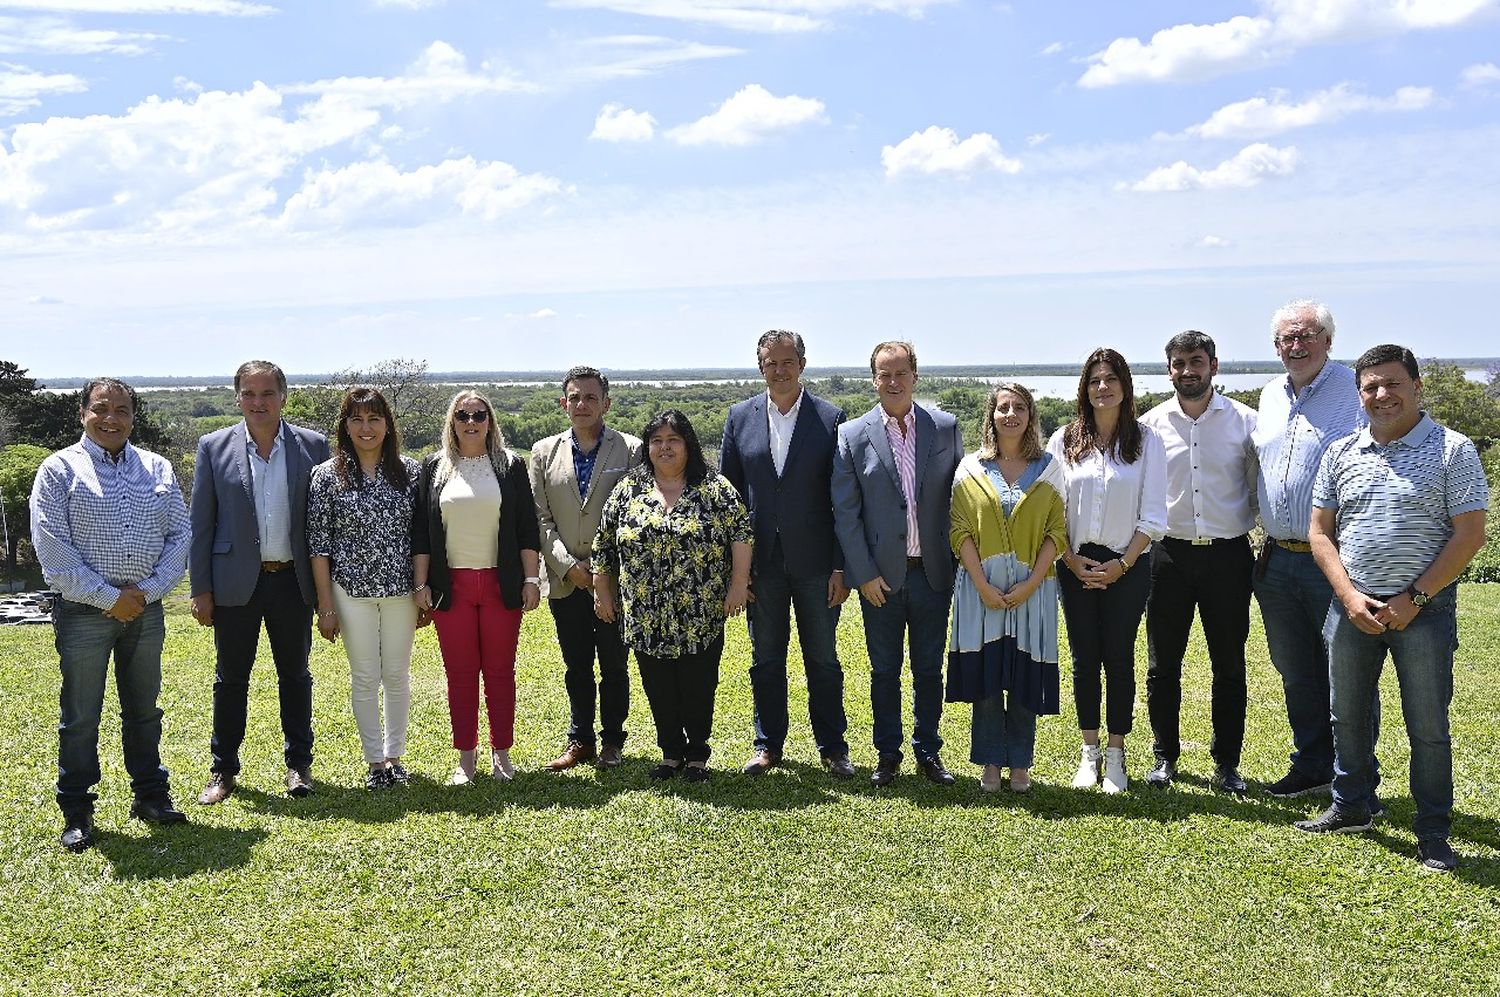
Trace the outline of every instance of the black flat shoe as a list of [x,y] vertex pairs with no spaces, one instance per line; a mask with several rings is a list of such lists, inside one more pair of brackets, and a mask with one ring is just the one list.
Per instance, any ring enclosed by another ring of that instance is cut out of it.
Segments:
[[131,816],[150,823],[162,825],[182,823],[187,821],[186,815],[176,808],[169,796],[163,796],[152,799],[137,799],[130,808]]
[[664,762],[652,768],[648,774],[651,779],[657,781],[664,781],[669,780],[677,774],[680,768],[680,763],[672,763]]
[[60,838],[60,843],[63,848],[71,852],[78,853],[86,850],[94,846],[93,827],[92,815],[81,815],[67,818],[65,829]]

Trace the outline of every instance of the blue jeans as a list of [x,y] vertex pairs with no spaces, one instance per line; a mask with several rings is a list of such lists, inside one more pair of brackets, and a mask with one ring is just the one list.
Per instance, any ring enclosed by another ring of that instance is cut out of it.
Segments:
[[843,701],[843,674],[836,650],[836,629],[842,607],[827,607],[828,576],[790,577],[785,571],[777,550],[756,571],[751,585],[755,600],[748,608],[749,633],[752,643],[752,664],[749,671],[754,703],[755,748],[780,753],[789,729],[787,659],[793,608],[807,682],[809,719],[817,747],[822,757],[847,756],[847,721]]
[[1030,768],[1033,762],[1036,722],[1036,715],[1021,705],[1010,692],[973,703],[970,762],[979,765],[995,765],[1017,769]]
[[1325,631],[1330,647],[1334,752],[1333,805],[1341,812],[1364,816],[1379,777],[1374,762],[1374,717],[1380,677],[1388,651],[1394,663],[1411,750],[1409,781],[1416,808],[1414,831],[1419,839],[1448,837],[1453,796],[1452,757],[1448,715],[1453,689],[1453,658],[1457,647],[1456,586],[1450,586],[1435,596],[1406,629],[1371,635],[1358,630],[1338,603],[1329,609]]
[[909,638],[913,693],[913,720],[912,747],[919,760],[937,756],[943,744],[939,731],[943,702],[942,674],[951,593],[934,590],[920,565],[908,568],[904,585],[886,595],[885,605],[878,608],[860,598],[871,670],[871,697],[874,747],[880,755],[900,757],[903,742],[901,671]]
[[113,654],[117,689],[120,702],[123,758],[136,799],[159,799],[168,793],[168,771],[162,766],[159,753],[163,714],[158,704],[161,682],[161,655],[164,639],[164,621],[160,602],[148,604],[140,616],[125,625],[94,607],[57,598],[52,613],[61,674],[58,769],[56,800],[66,817],[91,814],[96,796],[92,789],[101,779],[98,736],[110,659]]

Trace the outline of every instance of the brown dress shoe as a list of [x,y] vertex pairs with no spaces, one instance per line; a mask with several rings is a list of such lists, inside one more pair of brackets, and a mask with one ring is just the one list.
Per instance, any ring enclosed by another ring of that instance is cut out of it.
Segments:
[[313,782],[308,768],[301,768],[289,767],[286,772],[285,783],[286,791],[289,796],[300,798],[308,796],[313,790]]
[[754,776],[762,775],[780,763],[782,759],[781,752],[760,747],[743,767],[742,771],[746,774]]
[[617,767],[621,764],[623,759],[621,746],[606,743],[600,748],[597,763],[600,768],[612,768]]
[[566,748],[560,755],[545,766],[549,771],[563,771],[572,768],[581,763],[592,760],[596,757],[594,746],[577,741],[570,741]]
[[200,794],[197,801],[201,805],[207,806],[217,804],[228,798],[236,787],[236,776],[216,772],[211,774],[210,780]]

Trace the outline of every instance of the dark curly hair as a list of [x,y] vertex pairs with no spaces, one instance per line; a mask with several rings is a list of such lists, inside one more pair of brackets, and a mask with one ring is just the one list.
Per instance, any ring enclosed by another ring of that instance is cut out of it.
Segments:
[[654,475],[654,466],[649,459],[649,444],[651,436],[663,427],[669,428],[683,439],[687,448],[685,479],[689,486],[697,485],[709,475],[709,469],[698,436],[686,414],[677,409],[666,409],[648,421],[641,433],[641,444],[638,451],[641,464]]

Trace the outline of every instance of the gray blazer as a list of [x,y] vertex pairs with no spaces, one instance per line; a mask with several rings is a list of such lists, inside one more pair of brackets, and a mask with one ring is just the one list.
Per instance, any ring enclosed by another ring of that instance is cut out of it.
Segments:
[[544,572],[545,595],[556,600],[567,596],[576,588],[565,576],[581,559],[589,558],[606,499],[622,476],[642,461],[640,439],[605,427],[586,498],[580,499],[571,443],[571,429],[537,442],[531,452],[529,477],[537,512]]
[[[906,504],[892,450],[883,422],[883,409],[877,404],[870,412],[839,427],[831,484],[836,533],[844,555],[846,583],[855,588],[880,575],[894,592],[902,588],[906,576],[907,538]],[[919,537],[925,575],[936,592],[951,592],[956,574],[950,542],[951,489],[957,466],[964,455],[960,430],[953,415],[915,405],[915,483]]]
[[[248,605],[260,577],[261,561],[252,477],[247,450],[247,430],[244,421],[201,437],[197,446],[190,514],[192,529],[189,563],[191,594],[211,593],[216,605],[239,606]],[[322,434],[283,422],[281,432],[289,490],[290,528],[295,571],[305,604],[314,605],[316,595],[311,573],[306,534],[308,484],[313,467],[330,458],[329,444]]]

